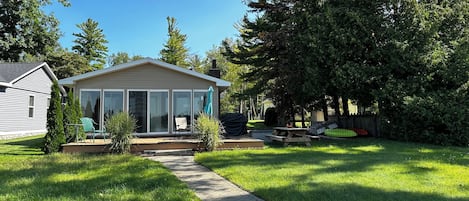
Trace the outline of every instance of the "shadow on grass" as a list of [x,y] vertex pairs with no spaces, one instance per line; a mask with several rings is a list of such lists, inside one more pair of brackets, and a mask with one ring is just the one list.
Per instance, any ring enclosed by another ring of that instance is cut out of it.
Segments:
[[[379,187],[379,181],[375,182],[378,186],[374,188],[363,186],[356,183],[345,183],[334,181],[330,183],[313,183],[316,177],[327,178],[331,175],[350,175],[365,174],[369,171],[374,171],[378,169],[392,167],[384,174],[411,175],[416,175],[416,179],[425,177],[437,172],[438,168],[421,165],[429,162],[433,163],[454,165],[469,167],[469,150],[464,148],[435,146],[429,145],[397,142],[379,139],[353,139],[355,140],[334,141],[326,140],[314,141],[311,148],[300,145],[286,147],[276,144],[269,144],[270,148],[263,150],[241,150],[234,152],[207,153],[207,157],[202,154],[196,157],[198,162],[212,169],[228,169],[232,167],[239,167],[238,171],[244,171],[243,167],[256,167],[256,171],[275,177],[272,171],[291,169],[292,171],[280,177],[290,177],[291,185],[277,188],[264,188],[264,186],[257,186],[253,193],[269,200],[440,200],[467,200],[468,196],[463,199],[450,198],[434,193],[423,193],[409,191],[405,188],[390,192],[389,187],[381,189]],[[390,182],[400,186],[399,181],[393,180],[400,177],[389,176]],[[294,170],[295,167],[304,168],[300,170]],[[468,184],[460,184],[464,188]],[[244,180],[250,180],[250,176]],[[346,178],[343,182],[349,182]]]
[[129,155],[120,156],[114,155],[104,155],[100,156],[92,155],[77,155],[57,154],[26,161],[14,161],[20,164],[30,162],[30,167],[21,167],[6,169],[0,169],[0,200],[8,198],[8,200],[157,200],[191,200],[195,198],[192,192],[172,174],[158,163]]
[[293,186],[274,188],[261,188],[256,190],[255,194],[261,197],[266,198],[270,201],[283,201],[287,200],[304,201],[314,200],[317,201],[329,201],[333,200],[354,201],[370,200],[383,201],[409,200],[416,201],[466,201],[468,198],[452,198],[432,193],[424,193],[399,191],[384,191],[377,188],[373,188],[355,185],[356,184],[338,184],[326,184],[316,185],[309,190],[303,191]]
[[43,155],[43,153],[41,149],[43,142],[43,137],[44,136],[41,135],[37,136],[23,138],[15,139],[0,142],[0,155]]

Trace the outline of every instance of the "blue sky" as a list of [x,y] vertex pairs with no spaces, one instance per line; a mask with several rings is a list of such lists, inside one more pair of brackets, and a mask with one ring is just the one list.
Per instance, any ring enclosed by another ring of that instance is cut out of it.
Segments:
[[235,38],[239,32],[233,27],[235,23],[239,22],[246,13],[248,7],[240,0],[69,0],[72,5],[71,7],[64,7],[57,3],[45,8],[45,12],[52,12],[60,22],[60,29],[63,35],[60,41],[63,47],[71,49],[75,37],[71,34],[80,32],[76,25],[90,18],[98,22],[108,41],[109,55],[120,51],[129,53],[129,55],[141,55],[147,57],[158,57],[159,53],[168,37],[166,16],[176,17],[178,27],[182,33],[187,35],[186,47],[188,47],[191,54],[197,54],[202,56],[215,45],[219,45],[224,38]]

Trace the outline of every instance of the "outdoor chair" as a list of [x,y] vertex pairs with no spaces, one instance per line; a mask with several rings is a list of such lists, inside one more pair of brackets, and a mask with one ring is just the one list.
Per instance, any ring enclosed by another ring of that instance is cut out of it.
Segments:
[[84,131],[86,133],[88,133],[92,135],[93,142],[95,141],[95,137],[97,134],[101,134],[103,136],[104,140],[106,139],[105,130],[96,130],[94,126],[96,124],[97,126],[97,124],[92,118],[84,117],[80,119],[83,125]]
[[175,120],[176,127],[176,131],[186,131],[188,126],[187,124],[187,120],[186,117],[176,117]]

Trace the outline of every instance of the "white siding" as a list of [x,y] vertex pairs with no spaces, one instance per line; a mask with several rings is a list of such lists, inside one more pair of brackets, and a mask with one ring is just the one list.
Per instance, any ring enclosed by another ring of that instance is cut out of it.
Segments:
[[[19,133],[31,133],[44,132],[46,131],[47,111],[47,101],[50,96],[52,81],[46,72],[45,72],[42,67],[13,84],[12,88],[7,88],[5,92],[0,92],[0,135]],[[34,95],[34,117],[29,119],[28,115],[29,95]]]

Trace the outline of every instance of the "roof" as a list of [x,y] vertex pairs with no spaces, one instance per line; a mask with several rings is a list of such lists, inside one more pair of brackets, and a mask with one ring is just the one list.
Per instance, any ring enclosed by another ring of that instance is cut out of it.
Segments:
[[[47,64],[48,63],[42,62],[35,62],[33,63],[0,63],[0,86],[8,87],[12,87],[13,84],[19,80],[27,76],[33,72],[42,67],[52,80],[57,80],[57,78]],[[61,86],[60,89],[64,95],[65,91]]]
[[110,73],[116,72],[138,66],[144,64],[153,64],[158,66],[164,68],[195,77],[206,80],[210,81],[215,82],[217,87],[228,87],[232,84],[230,82],[217,78],[184,68],[174,65],[153,59],[149,58],[144,58],[146,59],[142,59],[114,66],[75,76],[59,80],[59,85],[74,85],[78,81],[90,78],[99,76]]

